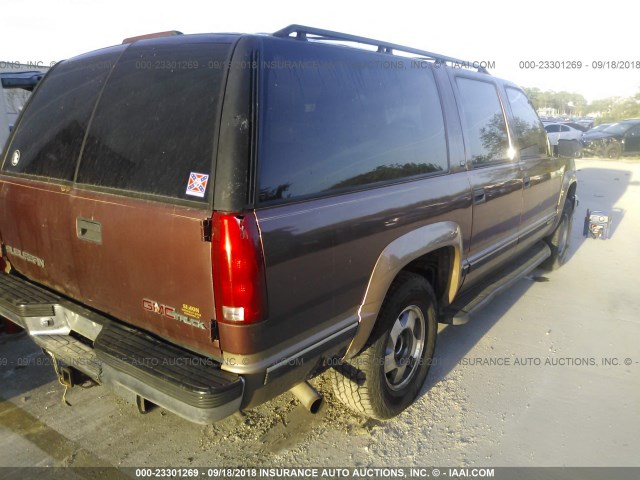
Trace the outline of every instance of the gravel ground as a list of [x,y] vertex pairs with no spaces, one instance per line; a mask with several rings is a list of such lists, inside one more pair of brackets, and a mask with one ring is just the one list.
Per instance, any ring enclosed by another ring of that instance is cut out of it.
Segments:
[[[638,347],[640,332],[638,282],[640,220],[640,162],[578,160],[580,204],[576,211],[569,264],[552,273],[538,271],[518,283],[464,326],[441,326],[434,363],[420,398],[398,418],[385,422],[373,421],[351,413],[333,398],[328,379],[321,377],[313,381],[326,400],[318,415],[308,414],[290,394],[214,425],[197,426],[159,408],[140,416],[133,407],[101,387],[70,390],[67,396],[72,408],[61,403],[62,389],[45,357],[25,335],[0,335],[0,466],[222,466],[317,467],[356,466],[640,466],[636,445],[640,428],[640,355]],[[587,208],[613,212],[613,238],[605,241],[582,238],[582,220]]]

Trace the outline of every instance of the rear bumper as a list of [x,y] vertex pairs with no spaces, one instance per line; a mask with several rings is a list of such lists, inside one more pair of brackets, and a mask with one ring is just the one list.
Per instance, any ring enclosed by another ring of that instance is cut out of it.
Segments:
[[100,384],[110,387],[120,394],[141,397],[196,423],[205,424],[221,420],[240,409],[244,392],[244,379],[239,375],[221,370],[221,365],[212,359],[195,354],[142,331],[124,326],[19,277],[0,273],[0,314],[27,330],[37,344],[67,365],[82,372]]

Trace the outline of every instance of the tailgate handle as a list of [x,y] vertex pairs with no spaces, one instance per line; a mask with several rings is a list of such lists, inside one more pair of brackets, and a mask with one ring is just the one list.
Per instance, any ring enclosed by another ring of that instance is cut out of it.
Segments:
[[82,218],[78,217],[76,220],[76,230],[78,238],[92,243],[102,244],[102,226],[99,222],[92,220]]

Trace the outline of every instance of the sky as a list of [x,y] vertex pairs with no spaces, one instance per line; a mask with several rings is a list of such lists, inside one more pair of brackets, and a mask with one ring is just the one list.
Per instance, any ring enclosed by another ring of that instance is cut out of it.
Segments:
[[[640,50],[638,46],[638,6],[616,0],[594,3],[570,0],[510,2],[499,2],[495,0],[469,1],[408,2],[401,0],[383,3],[327,0],[316,2],[288,1],[183,1],[113,0],[32,0],[19,4],[13,0],[0,0],[0,62],[39,63],[45,65],[92,50],[120,43],[125,37],[176,29],[184,33],[225,32],[273,32],[287,25],[295,23],[344,32],[410,46],[466,60],[495,63],[490,73],[526,87],[581,93],[588,101],[613,96],[630,96],[640,91]],[[627,62],[627,68],[594,68],[594,62]],[[568,69],[569,62],[582,62],[582,68]],[[561,67],[556,69],[525,67],[531,65]]]

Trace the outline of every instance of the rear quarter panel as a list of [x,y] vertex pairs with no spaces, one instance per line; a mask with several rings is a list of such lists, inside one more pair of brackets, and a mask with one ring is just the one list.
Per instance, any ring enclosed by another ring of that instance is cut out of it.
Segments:
[[336,331],[358,321],[358,308],[362,304],[370,277],[382,250],[397,238],[422,226],[447,220],[464,226],[463,235],[469,235],[471,199],[466,171],[326,198],[257,210],[264,247],[268,290],[269,320],[240,331],[232,326],[220,324],[221,339],[233,338],[233,345],[225,341],[225,350],[240,354],[284,352],[297,345],[300,350],[315,333]]

